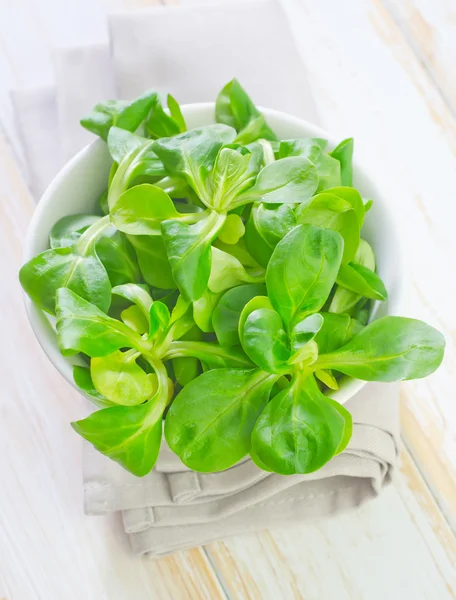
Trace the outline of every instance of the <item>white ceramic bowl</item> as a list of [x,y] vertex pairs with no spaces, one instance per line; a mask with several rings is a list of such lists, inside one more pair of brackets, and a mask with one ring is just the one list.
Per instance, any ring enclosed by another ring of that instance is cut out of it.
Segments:
[[[82,150],[60,171],[41,198],[30,225],[25,242],[24,262],[48,248],[49,232],[54,223],[64,216],[79,213],[89,213],[94,209],[97,199],[106,187],[111,160],[104,142],[97,140]],[[402,295],[400,287],[401,275],[399,244],[392,217],[377,187],[356,160],[354,166],[354,184],[365,198],[374,199],[373,207],[366,217],[363,235],[372,245],[376,254],[379,272],[389,292],[389,300],[385,303],[376,303],[373,309],[372,318],[388,314],[398,314]],[[76,362],[63,357],[59,351],[51,319],[34,306],[26,297],[26,307],[32,327],[38,340],[48,357],[62,375],[73,385],[72,366]],[[273,129],[281,139],[309,136],[328,139],[331,149],[339,142],[323,130],[305,121],[271,109],[261,109]],[[181,106],[189,129],[215,122],[215,103],[202,103]],[[365,382],[346,378],[339,391],[330,393],[332,398],[343,404],[364,386]]]

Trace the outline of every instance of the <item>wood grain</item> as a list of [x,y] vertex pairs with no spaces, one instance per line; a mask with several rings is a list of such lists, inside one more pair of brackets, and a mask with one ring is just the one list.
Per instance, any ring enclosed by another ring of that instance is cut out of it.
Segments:
[[402,476],[375,502],[347,515],[343,515],[321,523],[308,523],[263,533],[255,536],[244,536],[220,542],[211,546],[209,555],[230,595],[240,599],[261,598],[306,599],[337,598],[342,600],[365,599],[374,600],[416,598],[451,599],[456,597],[456,540],[425,483],[408,454],[403,452]]
[[450,0],[404,0],[400,2],[393,2],[389,0],[383,0],[386,7],[399,26],[405,38],[412,47],[414,52],[424,65],[438,90],[455,115],[456,113],[456,81],[454,75],[454,67],[456,60],[456,37],[454,33],[456,25],[456,4]]

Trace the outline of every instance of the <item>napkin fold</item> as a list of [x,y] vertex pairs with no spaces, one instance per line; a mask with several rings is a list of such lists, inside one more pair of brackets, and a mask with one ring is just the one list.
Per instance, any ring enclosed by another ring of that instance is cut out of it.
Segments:
[[[346,403],[354,419],[353,435],[348,448],[318,471],[308,475],[283,476],[261,471],[248,459],[221,473],[206,474],[193,472],[183,465],[164,443],[159,461],[153,472],[141,479],[136,478],[86,445],[86,464],[95,462],[98,469],[93,477],[85,470],[85,491],[86,513],[93,514],[121,510],[125,531],[129,534],[135,552],[158,557],[189,546],[202,544],[243,531],[260,529],[275,523],[285,523],[291,519],[300,520],[328,517],[357,506],[378,495],[391,480],[397,462],[399,433],[398,412],[398,386],[371,383]],[[101,462],[106,462],[102,478],[100,467]],[[162,456],[166,465],[164,471],[161,462]]]
[[[64,163],[94,137],[79,126],[79,120],[98,100],[116,97],[131,98],[149,88],[171,93],[182,103],[213,100],[223,85],[233,77],[239,78],[257,104],[272,107],[317,123],[318,117],[304,66],[294,44],[292,34],[279,3],[274,0],[250,0],[240,3],[218,2],[199,6],[161,7],[138,12],[113,14],[109,18],[110,43],[59,49],[54,52],[55,85],[41,90],[16,90],[11,94],[27,165],[30,188],[37,198]],[[145,478],[137,478],[84,443],[84,506],[87,514],[102,514],[112,511],[122,511],[123,523],[135,552],[157,557],[241,532],[257,530],[274,524],[324,517],[352,508],[377,495],[391,479],[396,463],[399,434],[397,385],[369,384],[346,404],[355,419],[353,437],[346,451],[315,473],[308,475],[283,476],[259,470],[248,457],[230,469],[219,473],[205,474],[191,471],[163,444],[156,467]]]

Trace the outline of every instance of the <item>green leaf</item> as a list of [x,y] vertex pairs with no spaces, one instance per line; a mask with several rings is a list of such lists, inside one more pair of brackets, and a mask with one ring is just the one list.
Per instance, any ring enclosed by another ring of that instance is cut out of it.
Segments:
[[154,393],[154,386],[148,374],[146,374],[136,362],[140,353],[133,351],[122,352],[118,350],[113,353],[102,357],[95,357],[91,359],[90,371],[92,380],[97,391],[113,403],[125,406],[132,406],[141,404],[149,398]]
[[240,285],[229,290],[224,293],[213,312],[212,319],[212,323],[218,340],[221,345],[226,347],[238,345],[240,342],[238,330],[240,316],[243,309],[250,300],[257,296],[264,296],[266,292],[266,287],[262,284],[247,284],[245,285]]
[[170,391],[170,385],[164,365],[159,361],[152,360],[151,365],[155,372],[149,379],[156,381],[157,389],[152,399],[138,406],[117,406],[98,411],[83,420],[72,423],[73,428],[85,439],[94,445],[96,449],[118,463],[127,470],[137,476],[143,476],[151,471],[158,457],[161,442],[163,413],[167,405]]
[[168,175],[162,162],[153,151],[154,141],[147,141],[144,145],[132,148],[130,152],[122,159],[115,172],[109,185],[108,196],[108,205],[111,210],[121,195],[130,187],[137,183],[154,182],[158,183],[157,179],[164,178]]
[[269,402],[257,422],[252,434],[252,449],[261,462],[277,473],[284,475],[311,473],[319,469],[336,454],[345,442],[345,417],[320,391],[312,375],[304,379],[298,378],[290,388],[282,391]]
[[223,243],[220,239],[216,239],[212,245],[225,252],[230,254],[239,260],[243,266],[257,269],[261,267],[261,266],[251,255],[247,249],[245,243],[244,238],[240,238],[236,244],[227,244]]
[[110,127],[115,126],[133,132],[136,130],[145,118],[149,110],[152,103],[157,96],[155,92],[149,90],[133,101],[109,100],[97,104],[80,122],[83,127],[101,137],[102,139],[107,140]]
[[198,195],[205,205],[211,207],[211,195],[207,185],[208,173],[213,169],[220,147],[233,142],[236,133],[232,128],[217,124],[196,129],[171,137],[156,140],[153,145],[153,150],[161,160],[170,175],[183,177]]
[[153,301],[151,296],[145,288],[147,287],[131,283],[117,286],[112,289],[112,294],[124,298],[138,307],[149,324],[150,318],[150,311]]
[[181,459],[185,465],[194,470],[202,472],[212,472],[227,469],[247,455],[250,449],[250,437],[255,421],[267,402],[274,380],[273,376],[255,369],[217,369],[202,374],[190,383],[178,394],[170,408],[165,423],[165,435],[168,445]]
[[269,140],[276,140],[277,138],[240,84],[237,79],[233,79],[226,85],[219,94],[216,101],[216,119],[218,123],[223,123],[232,127],[242,134],[242,143],[247,143],[261,138]]
[[[133,249],[124,235],[111,226],[106,226],[100,233],[94,244],[96,254],[107,271],[112,286],[132,281],[138,281],[140,277],[140,272]],[[50,239],[51,248],[56,248],[73,246],[87,229],[96,223],[101,224],[101,218],[93,215],[72,215],[60,219],[51,230]]]
[[[353,431],[353,421],[351,413],[342,405],[338,402],[332,399],[325,396],[326,397],[326,401],[330,403],[333,408],[338,411],[341,416],[343,417],[345,424],[343,437],[336,451],[336,455],[344,451],[348,445],[352,437]],[[335,382],[334,377],[332,382]],[[337,387],[334,389],[338,389]]]
[[337,284],[364,297],[377,300],[386,300],[388,295],[385,287],[379,276],[373,271],[356,263],[342,264],[337,277]]
[[374,271],[376,267],[375,256],[372,248],[368,242],[363,239],[361,239],[353,262],[357,264],[365,267],[373,271]]
[[330,189],[341,184],[341,176],[340,165],[337,160],[325,152],[321,152],[320,157],[314,162],[319,179],[319,182],[317,190],[319,192]]
[[353,175],[352,162],[354,147],[354,143],[353,138],[349,138],[342,141],[330,154],[333,157],[339,161],[341,166],[341,181],[343,186],[351,186],[353,182]]
[[118,406],[104,409],[96,412],[85,419],[71,423],[73,429],[96,448],[100,452],[118,463],[128,471],[139,477],[146,475],[151,471],[157,460],[161,444],[162,428],[163,403],[156,403],[148,402],[138,406]]
[[[361,295],[357,293],[340,286],[336,286],[335,292],[328,311],[338,313],[344,313],[349,311],[362,299]],[[361,238],[353,262],[374,271],[376,267],[375,258],[372,248],[366,241]]]
[[371,199],[370,199],[366,201],[364,205],[365,213],[368,213],[371,208],[372,208],[373,204],[373,200]]
[[106,356],[123,347],[132,348],[141,348],[141,338],[121,322],[111,318],[95,306],[91,304],[67,288],[61,288],[57,291],[56,308],[56,314],[57,318],[56,325],[59,347],[63,355],[69,355],[81,352],[91,357]]
[[265,371],[272,373],[284,373],[290,370],[287,364],[286,364],[290,356],[290,345],[288,336],[283,327],[282,321],[278,313],[272,309],[260,308],[252,312],[247,316],[240,334],[241,343],[244,350],[251,360],[258,366]]
[[179,320],[182,317],[189,311],[190,303],[184,300],[184,298],[179,294],[175,301],[174,306],[170,307],[167,303],[168,308],[172,308],[171,316],[170,321],[172,324]]
[[288,365],[299,365],[299,368],[303,369],[302,368],[310,366],[314,364],[318,357],[318,347],[316,343],[312,340],[307,343],[302,345],[297,351],[293,353],[287,361]]
[[250,218],[254,220],[255,226],[266,243],[273,249],[283,238],[287,233],[297,225],[296,217],[291,206],[285,204],[271,205],[258,204],[253,207]]
[[138,150],[150,142],[145,138],[134,134],[129,131],[114,126],[110,128],[107,140],[108,150],[115,163],[121,163],[127,155],[131,153],[134,150]]
[[[238,146],[234,147],[222,147],[218,153],[211,176],[212,188],[213,190],[212,195],[211,206],[218,209],[228,207],[233,189],[243,181],[246,172],[251,158],[251,154],[244,146]],[[253,183],[256,173],[249,173],[251,182]],[[260,165],[258,165],[257,172],[259,171]]]
[[20,282],[24,290],[38,307],[51,314],[55,314],[55,302],[56,292],[59,288],[66,287],[97,306],[106,313],[109,308],[111,299],[111,285],[106,270],[99,259],[95,254],[84,256],[74,251],[72,247],[63,247],[48,250],[38,255],[25,264],[20,270],[19,275]]
[[273,470],[266,466],[259,458],[255,452],[253,448],[251,448],[250,451],[250,457],[256,466],[263,470],[267,472],[273,472]]
[[289,231],[295,227],[297,223],[295,214],[292,207],[286,204],[272,205],[266,205],[261,203],[253,205],[246,228],[245,240],[247,248],[252,255],[262,266],[266,267],[274,249],[277,244]]
[[110,401],[96,390],[93,383],[90,373],[90,368],[77,365],[73,366],[73,378],[75,383],[78,387],[89,399],[93,404],[99,408],[105,408],[113,405]]
[[296,210],[297,221],[301,224],[309,224],[337,231],[341,234],[344,240],[344,245],[343,262],[346,263],[352,261],[354,257],[358,247],[360,239],[360,227],[357,216],[351,204],[340,197],[328,192],[323,192],[313,197],[309,205],[305,206],[301,205]]
[[195,322],[202,331],[206,333],[209,333],[214,331],[212,320],[214,310],[218,303],[222,293],[214,293],[208,288],[201,297],[193,302],[193,317]]
[[230,245],[235,245],[244,234],[245,232],[245,227],[243,222],[240,216],[236,214],[228,214],[226,219],[221,229],[218,238],[224,243]]
[[149,328],[149,324],[147,319],[142,312],[139,307],[135,305],[131,305],[120,313],[120,317],[123,322],[128,327],[137,333],[141,335],[148,332]]
[[98,239],[95,245],[96,253],[106,270],[112,287],[130,282],[137,282],[141,280],[141,274],[135,253],[129,241],[125,235],[114,227],[110,226],[104,230]]
[[165,336],[170,324],[170,313],[168,307],[163,303],[159,301],[155,301],[150,308],[150,327],[148,339],[154,339],[161,340]]
[[178,383],[183,387],[198,377],[201,372],[199,360],[195,358],[191,357],[186,357],[184,358],[176,358],[172,361],[175,378]]
[[343,240],[339,233],[327,229],[323,229],[309,225],[300,225],[290,231],[276,247],[270,260],[266,274],[266,283],[269,297],[275,309],[281,316],[288,330],[292,328],[293,324],[301,320],[306,316],[321,309],[327,298],[335,281],[341,261],[343,252]]
[[293,327],[290,334],[290,341],[291,349],[293,353],[300,351],[302,347],[314,339],[323,326],[324,320],[322,314],[316,313],[306,317],[300,321],[297,322]]
[[96,222],[100,220],[100,216],[92,215],[77,214],[63,217],[52,227],[49,240],[51,249],[66,247],[71,247],[79,239],[83,232]]
[[354,307],[351,312],[351,316],[364,326],[369,322],[370,312],[371,308],[370,307],[371,302],[366,299],[361,299]]
[[352,207],[356,214],[358,219],[360,230],[364,222],[365,214],[365,208],[361,194],[355,188],[351,187],[338,186],[326,190],[326,192],[335,195],[349,203]]
[[134,235],[161,235],[161,222],[168,219],[178,219],[184,216],[177,211],[169,195],[160,188],[150,184],[144,183],[129,189],[122,194],[117,200],[111,210],[111,219],[116,228],[126,233]]
[[241,339],[245,323],[249,315],[256,310],[267,309],[274,310],[270,300],[267,296],[256,296],[247,302],[241,312],[239,319],[238,330],[240,340]]
[[300,156],[308,159],[315,164],[323,150],[320,144],[316,138],[311,138],[288,139],[280,141],[277,151],[277,158],[280,159],[291,157]]
[[322,327],[314,338],[318,346],[320,354],[331,352],[345,345],[356,335],[360,332],[363,327],[360,323],[346,314],[324,313],[320,313],[323,318]]
[[[201,373],[199,360],[194,357],[181,357],[172,359],[173,370],[176,381],[183,387],[193,380]],[[202,337],[202,332],[195,326],[181,337],[182,340],[201,341]]]
[[173,277],[166,253],[165,247],[161,236],[127,236],[135,250],[139,266],[144,279],[148,284],[161,289],[176,289],[176,284]]
[[214,247],[212,250],[212,261],[210,275],[208,283],[208,288],[215,293],[219,293],[240,284],[247,283],[261,283],[264,279],[264,271],[261,269],[251,272],[247,271],[241,263],[233,256]]
[[187,130],[187,127],[179,104],[175,98],[171,94],[167,94],[167,103],[169,111],[171,116],[176,122],[179,126],[180,132],[183,132]]
[[317,171],[319,181],[317,191],[322,191],[341,184],[341,171],[339,162],[336,159],[324,152],[326,145],[326,141],[315,138],[303,138],[297,139],[281,140],[278,152],[278,159],[287,157],[298,156],[308,158],[314,165]]
[[207,288],[211,269],[211,244],[217,235],[225,219],[224,215],[213,212],[204,219],[192,225],[188,225],[178,221],[166,221],[162,222],[163,239],[173,276],[185,300],[194,301],[201,297]]
[[260,172],[254,185],[242,194],[233,202],[233,206],[255,201],[264,202],[269,204],[296,203],[308,203],[318,186],[318,176],[315,167],[308,159],[301,157],[291,157],[279,160],[265,166]]
[[324,384],[331,390],[338,390],[339,386],[337,381],[330,370],[322,369],[314,372],[315,377]]
[[181,131],[181,126],[174,118],[166,113],[157,94],[151,104],[149,112],[145,122],[145,130],[147,136],[154,139],[159,138],[173,136],[179,134]]
[[205,342],[181,341],[173,341],[170,345],[165,357],[167,359],[172,359],[180,357],[196,357],[206,366],[210,369],[226,367],[241,368],[252,368],[253,364],[245,354],[241,347],[236,347],[224,348],[215,343]]
[[[108,195],[108,189],[106,189],[99,197],[97,203],[101,211],[105,216],[109,214]],[[111,167],[111,172],[113,172],[113,169],[117,167],[116,163],[113,163]]]
[[335,351],[320,356],[316,364],[319,368],[336,370],[352,377],[368,381],[398,381],[425,377],[435,371],[442,362],[444,352],[445,340],[441,333],[432,327],[418,320],[399,317],[383,317],[362,329],[349,343]]
[[205,206],[201,203],[198,203],[197,197],[195,193],[188,185],[184,178],[167,176],[154,182],[154,185],[162,189],[172,198],[178,200],[185,198],[191,199],[193,203],[188,205],[189,210],[192,207],[196,208],[196,205],[201,206]]

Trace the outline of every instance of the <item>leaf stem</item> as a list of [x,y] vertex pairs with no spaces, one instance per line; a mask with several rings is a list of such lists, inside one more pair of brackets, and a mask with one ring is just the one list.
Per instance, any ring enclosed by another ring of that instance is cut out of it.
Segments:
[[259,139],[258,141],[261,145],[263,149],[263,154],[265,166],[274,162],[275,162],[275,158],[271,143],[267,140],[263,139]]
[[104,230],[110,226],[110,220],[109,215],[106,215],[92,225],[80,236],[75,245],[76,251],[82,256],[87,256],[92,252],[95,245]]
[[150,409],[144,423],[145,427],[149,425],[153,425],[164,411],[169,401],[169,383],[166,369],[162,361],[157,359],[151,353],[143,353],[143,356],[152,367],[157,375],[158,387],[157,391],[151,399],[146,402],[150,405]]
[[253,366],[250,360],[240,354],[232,352],[230,349],[221,347],[221,346],[207,342],[183,341],[175,341],[170,344],[169,348],[162,360],[168,360],[173,358],[186,357],[197,357],[204,361],[204,357],[217,356],[217,357],[238,363],[240,367],[251,367]]

